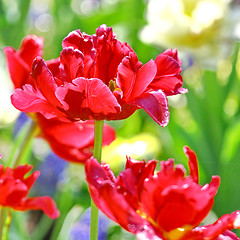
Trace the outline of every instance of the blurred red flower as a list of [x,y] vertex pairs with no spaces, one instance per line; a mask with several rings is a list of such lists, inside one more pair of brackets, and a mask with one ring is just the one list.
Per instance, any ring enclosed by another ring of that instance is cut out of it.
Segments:
[[25,178],[23,177],[32,169],[32,165],[20,165],[13,169],[9,167],[4,168],[4,166],[0,164],[0,207],[8,207],[18,211],[35,210],[41,210],[49,217],[53,219],[57,218],[59,216],[59,212],[54,201],[51,197],[47,196],[43,196],[30,198],[27,197],[28,193],[41,172],[37,171],[33,172],[32,174]]
[[142,161],[138,161],[128,158],[125,169],[116,179],[108,165],[101,165],[93,158],[87,161],[85,165],[86,177],[89,186],[90,194],[97,207],[102,211],[110,218],[119,224],[128,231],[133,233],[140,239],[144,239],[155,240],[159,239],[170,240],[198,240],[225,239],[230,236],[233,239],[238,239],[236,235],[228,230],[235,228],[240,228],[240,211],[225,215],[218,219],[214,224],[197,227],[210,211],[213,205],[215,196],[220,183],[220,176],[213,176],[210,183],[202,186],[198,182],[198,172],[197,159],[195,154],[191,149],[186,146],[184,150],[189,159],[190,176],[185,176],[185,170],[182,165],[174,165],[172,158],[167,161],[161,161],[161,170],[154,174],[157,161],[153,160],[146,162]]
[[[59,156],[66,160],[81,163],[83,163],[92,156],[92,151],[94,144],[94,121],[63,122],[58,120],[57,118],[49,119],[44,118],[41,114],[37,113],[38,114],[30,114],[33,120],[37,121],[40,128],[40,136],[46,139],[55,153]],[[29,35],[24,38],[20,47],[17,51],[11,47],[6,47],[4,51],[6,55],[7,63],[11,79],[15,88],[22,88],[25,84],[34,85],[34,81],[30,74],[33,60],[38,56],[42,56],[43,50],[43,38],[33,35]],[[104,125],[103,140],[103,145],[109,145],[115,138],[115,130],[106,124]],[[46,62],[49,69],[54,73],[54,69],[58,69],[59,63],[59,59],[53,59]],[[24,103],[25,99],[18,99]]]
[[[38,123],[41,130],[40,136],[47,140],[53,151],[60,157],[71,162],[82,163],[84,164],[93,154],[94,140],[94,122],[93,120],[73,122],[62,122],[55,118],[53,119],[48,119],[44,118],[41,114],[38,114]],[[116,137],[114,129],[108,125],[104,123],[103,136],[103,146],[111,143]]]
[[6,53],[7,64],[12,82],[13,83],[15,88],[20,88],[24,85],[28,83],[28,84],[32,84],[33,81],[30,75],[33,60],[38,56],[42,56],[43,52],[43,44],[44,40],[40,37],[35,35],[27,35],[22,41],[21,45],[18,50],[13,49],[15,48],[9,47],[5,47],[4,49],[5,55]]
[[187,92],[182,88],[181,63],[177,51],[170,49],[158,55],[155,60],[151,60],[144,65],[139,61],[136,54],[127,43],[123,43],[117,40],[111,28],[102,25],[96,30],[96,34],[88,35],[77,30],[72,32],[62,42],[63,49],[60,55],[60,59],[56,59],[53,63],[45,62],[41,57],[37,57],[34,61],[32,67],[32,75],[34,79],[34,84],[26,84],[20,89],[16,89],[12,97],[12,102],[15,107],[21,111],[28,112],[41,112],[47,119],[57,117],[61,120],[69,121],[90,120],[88,119],[103,120],[110,120],[123,119],[129,117],[136,109],[141,108],[145,110],[157,123],[163,126],[167,126],[169,119],[169,113],[168,109],[167,96]]

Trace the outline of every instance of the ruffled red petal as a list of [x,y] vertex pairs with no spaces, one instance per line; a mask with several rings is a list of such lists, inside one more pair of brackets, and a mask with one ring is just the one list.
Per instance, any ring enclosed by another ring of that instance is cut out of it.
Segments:
[[128,55],[130,51],[132,51],[130,47],[128,48],[119,41],[117,40],[115,35],[112,30],[112,28],[110,28],[103,24],[98,28],[96,30],[96,38],[94,38],[94,46],[96,50],[96,58],[95,60],[96,64],[95,77],[99,78],[100,79],[107,85],[109,85],[109,81],[114,79],[115,78],[116,78],[118,67],[124,57],[124,56]]
[[41,57],[37,57],[33,62],[32,67],[32,75],[35,81],[37,87],[41,93],[51,105],[57,107],[61,107],[61,105],[55,95],[55,92],[58,86],[56,83],[52,74],[47,67],[46,63],[44,61]]
[[97,161],[97,160],[92,158],[86,162],[85,167],[86,175],[86,179],[89,185],[90,194],[93,200],[97,207],[111,219],[114,221],[119,223],[122,227],[131,232],[134,233],[144,230],[141,227],[148,222],[138,215],[131,205],[129,205],[122,194],[118,192],[115,183],[115,178],[113,174],[109,168],[101,166]]
[[148,93],[143,94],[137,98],[133,99],[130,103],[137,106],[140,108],[144,109],[152,118],[152,119],[160,125],[164,127],[168,124],[169,120],[169,116],[168,103],[166,96],[161,90],[157,91],[153,91]]
[[64,48],[60,55],[61,63],[63,67],[64,71],[63,73],[66,74],[67,79],[66,80],[70,82],[74,79],[80,76],[84,76],[84,57],[82,53],[77,49],[73,49],[72,47],[67,47],[69,48]]
[[146,178],[153,176],[155,168],[156,168],[157,161],[153,160],[147,161],[148,162],[134,160],[129,157],[127,160],[125,171],[121,172],[118,177],[116,183],[117,188],[119,193],[123,194],[126,200],[135,210],[139,209],[139,204],[143,185]]
[[179,58],[176,50],[169,49],[159,55],[158,56],[155,60],[155,62],[157,66],[157,72],[155,77],[151,84],[150,83],[149,88],[155,90],[160,89],[167,95],[173,95],[181,93],[185,93],[188,91],[185,89],[181,88],[183,84],[183,80],[181,75],[180,74],[182,70],[181,66],[181,62]]
[[221,217],[213,224],[202,226],[200,226],[194,229],[185,236],[180,240],[210,240],[221,239],[221,235],[223,236],[225,235],[227,239],[227,235],[233,235],[228,232],[225,231],[230,230],[234,228],[240,228],[239,221],[240,215],[240,211],[236,211],[230,214],[226,214]]
[[117,84],[121,89],[123,92],[123,99],[127,102],[128,102],[142,94],[146,89],[149,84],[151,83],[155,76],[157,70],[155,62],[151,59],[149,62],[142,66],[141,62],[139,62],[135,53],[130,53],[129,56],[124,58],[122,62],[119,66],[118,69]]
[[102,120],[107,118],[107,117],[115,114],[119,112],[121,107],[118,103],[116,99],[110,90],[100,79],[94,78],[90,79],[82,78],[78,78],[73,81],[74,85],[67,82],[64,86],[60,86],[56,91],[56,95],[62,104],[69,105],[66,109],[67,114],[71,117],[75,119],[79,119],[83,120],[94,119]]
[[199,178],[198,167],[197,161],[197,157],[194,151],[192,150],[187,146],[185,146],[184,149],[184,151],[186,155],[189,159],[188,163],[189,163],[190,174],[195,182],[198,183]]
[[13,95],[11,95],[11,101],[14,106],[14,107],[23,112],[30,112],[28,113],[34,112],[38,112],[42,113],[47,119],[57,117],[61,120],[66,121],[66,117],[64,115],[61,111],[59,111],[48,102],[44,97],[39,90],[35,89],[31,86],[32,85],[27,84],[25,85],[24,85],[22,89],[19,88],[15,90]]

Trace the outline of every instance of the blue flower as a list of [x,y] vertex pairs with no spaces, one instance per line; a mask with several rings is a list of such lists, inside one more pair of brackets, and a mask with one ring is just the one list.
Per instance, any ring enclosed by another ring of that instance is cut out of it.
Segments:
[[44,161],[39,164],[37,168],[41,173],[35,184],[34,190],[39,194],[37,195],[48,195],[53,197],[56,191],[57,183],[64,178],[63,173],[68,163],[60,158],[52,152],[50,152],[44,160]]

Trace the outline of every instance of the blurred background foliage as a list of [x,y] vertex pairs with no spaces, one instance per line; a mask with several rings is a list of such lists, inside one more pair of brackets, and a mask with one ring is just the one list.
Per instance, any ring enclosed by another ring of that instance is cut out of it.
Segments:
[[[240,208],[240,72],[239,38],[240,34],[240,1],[215,0],[200,0],[196,1],[180,0],[62,0],[0,0],[0,151],[3,156],[3,164],[13,158],[27,130],[27,120],[19,124],[18,112],[12,107],[9,98],[13,90],[6,66],[3,50],[4,46],[12,46],[17,49],[23,37],[29,34],[35,34],[44,37],[44,59],[58,58],[61,48],[61,42],[68,33],[76,29],[80,29],[88,34],[93,34],[98,26],[104,23],[113,28],[119,40],[128,42],[143,63],[156,56],[167,48],[178,48],[183,64],[184,87],[190,92],[182,96],[169,97],[170,113],[170,122],[166,128],[159,127],[145,112],[139,110],[127,120],[110,122],[117,132],[117,140],[103,150],[103,160],[111,165],[116,174],[123,169],[126,154],[138,159],[153,159],[164,160],[171,158],[187,167],[187,159],[183,152],[183,146],[188,145],[198,154],[201,184],[209,183],[212,175],[221,175],[221,183],[214,207],[215,214],[219,216]],[[60,218],[54,222],[39,213],[13,213],[13,220],[10,231],[12,239],[48,239],[52,240],[59,239],[88,239],[88,235],[79,237],[79,226],[86,226],[81,230],[87,232],[87,212],[82,215],[90,204],[83,166],[68,163],[55,156],[45,142],[40,139],[35,139],[23,161],[33,164],[36,169],[40,169],[42,176],[32,194],[48,194],[54,197],[61,212]],[[135,239],[114,224],[102,221],[104,234],[98,239]]]

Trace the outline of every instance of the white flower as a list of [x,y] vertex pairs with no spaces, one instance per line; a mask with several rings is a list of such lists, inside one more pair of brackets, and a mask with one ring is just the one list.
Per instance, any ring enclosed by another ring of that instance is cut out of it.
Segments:
[[149,0],[147,8],[146,16],[148,23],[141,32],[140,36],[143,41],[165,47],[178,48],[178,50],[187,51],[195,54],[199,57],[208,55],[210,56],[219,54],[219,52],[223,50],[221,44],[229,44],[229,39],[233,36],[235,23],[234,25],[230,17],[230,2],[227,0]]

